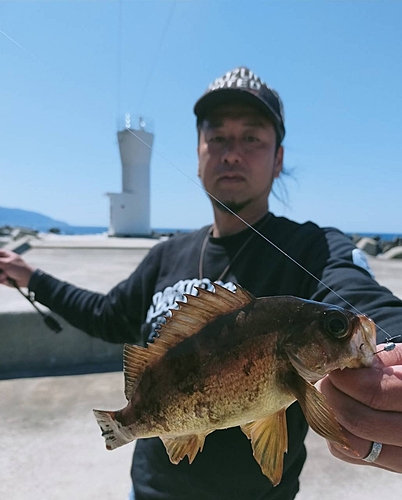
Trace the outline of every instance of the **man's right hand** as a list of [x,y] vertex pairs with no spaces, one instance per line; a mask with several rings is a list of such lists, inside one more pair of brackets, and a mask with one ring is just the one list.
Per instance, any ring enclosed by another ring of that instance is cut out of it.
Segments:
[[13,286],[8,279],[14,280],[19,287],[27,287],[30,279],[34,271],[34,269],[30,266],[16,253],[0,249],[0,284],[9,286]]

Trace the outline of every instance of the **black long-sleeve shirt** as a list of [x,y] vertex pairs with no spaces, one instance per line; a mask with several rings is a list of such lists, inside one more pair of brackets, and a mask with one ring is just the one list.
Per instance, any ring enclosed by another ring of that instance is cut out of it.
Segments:
[[[259,224],[260,231],[273,245],[254,234],[239,255],[232,261],[241,247],[251,235],[251,228],[224,238],[209,237],[207,227],[193,233],[177,235],[153,248],[135,272],[105,295],[81,289],[39,271],[32,276],[29,286],[37,300],[62,316],[73,325],[89,334],[111,342],[122,342],[144,344],[154,335],[156,326],[168,310],[183,293],[190,293],[194,285],[209,288],[229,264],[229,269],[219,282],[231,290],[238,283],[258,297],[274,295],[291,295],[334,304],[348,308],[352,306],[371,317],[390,335],[398,335],[402,319],[402,302],[372,279],[362,260],[360,252],[344,234],[333,228],[321,228],[310,222],[302,224],[268,214]],[[287,410],[289,450],[285,457],[283,479],[275,489],[261,472],[252,455],[250,443],[238,428],[215,432],[207,437],[203,452],[199,453],[191,466],[184,460],[178,465],[171,464],[159,438],[139,440],[135,449],[132,471],[136,500],[214,500],[263,500],[292,500],[298,491],[298,480],[305,458],[304,438],[308,427],[297,403]],[[200,253],[206,236],[205,256],[200,276]],[[378,331],[378,342],[385,339],[384,331]]]

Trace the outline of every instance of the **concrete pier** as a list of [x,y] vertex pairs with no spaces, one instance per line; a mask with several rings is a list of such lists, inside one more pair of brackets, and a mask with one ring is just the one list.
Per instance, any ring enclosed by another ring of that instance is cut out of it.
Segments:
[[[0,499],[25,500],[126,500],[130,487],[129,469],[134,445],[130,444],[111,452],[107,452],[91,409],[118,409],[125,406],[122,372],[92,373],[106,366],[120,365],[121,361],[121,347],[93,339],[63,323],[64,331],[57,335],[47,330],[30,304],[11,288],[0,287],[0,369],[4,380],[0,381],[0,419],[2,423],[3,435],[0,457]],[[34,247],[24,256],[29,262],[57,276],[93,290],[105,292],[131,272],[156,241],[145,239],[135,243],[124,240],[123,248],[115,243],[100,244],[95,248],[81,240],[79,244],[71,239],[69,245],[60,247],[54,242]],[[399,498],[402,476],[366,466],[352,466],[335,459],[329,454],[324,440],[310,431],[307,439],[308,459],[301,478],[301,490],[297,500],[377,500],[382,497],[391,500]],[[402,260],[386,261],[375,258],[368,258],[378,281],[402,298]],[[57,369],[65,375],[43,377],[41,371],[51,373]]]
[[[59,334],[54,334],[44,323],[42,318],[29,303],[14,289],[0,286],[0,378],[24,376],[72,373],[121,368],[122,346],[109,343],[89,336],[71,326],[61,318],[53,314],[61,324],[63,331]],[[138,265],[153,245],[158,244],[158,240],[149,238],[131,238],[123,239],[92,236],[54,236],[50,235],[41,241],[31,240],[31,250],[24,253],[24,257],[34,268],[38,267],[59,278],[90,290],[106,293],[116,284],[125,279]],[[39,305],[43,313],[49,313],[47,309]]]

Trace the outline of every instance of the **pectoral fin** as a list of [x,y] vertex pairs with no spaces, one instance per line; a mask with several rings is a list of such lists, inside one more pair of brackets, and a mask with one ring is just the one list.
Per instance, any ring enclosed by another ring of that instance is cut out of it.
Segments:
[[283,471],[283,456],[287,449],[288,444],[287,440],[286,411],[282,410],[264,419],[246,424],[241,426],[242,430],[251,441],[254,456],[261,468],[263,474],[267,476],[274,486],[278,485],[281,480]]
[[297,399],[301,407],[305,417],[310,427],[318,434],[328,440],[338,444],[347,449],[351,449],[348,442],[342,433],[341,428],[325,398],[316,388],[296,373],[290,373],[286,381],[287,386],[290,391]]
[[191,464],[197,455],[198,451],[202,451],[204,444],[205,438],[207,434],[198,435],[198,434],[191,435],[174,437],[166,437],[160,436],[160,438],[164,444],[167,452],[172,463],[177,464],[187,455],[190,463]]

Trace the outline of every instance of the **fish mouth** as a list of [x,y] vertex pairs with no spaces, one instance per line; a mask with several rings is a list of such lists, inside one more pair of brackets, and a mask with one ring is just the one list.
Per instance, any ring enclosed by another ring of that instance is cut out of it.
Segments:
[[376,328],[375,323],[371,319],[364,315],[358,315],[359,323],[354,334],[353,335],[351,343],[352,352],[352,356],[349,361],[344,367],[351,368],[368,367],[372,365],[373,358],[376,352]]

